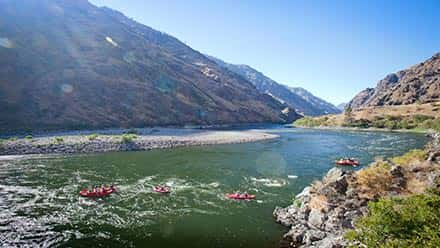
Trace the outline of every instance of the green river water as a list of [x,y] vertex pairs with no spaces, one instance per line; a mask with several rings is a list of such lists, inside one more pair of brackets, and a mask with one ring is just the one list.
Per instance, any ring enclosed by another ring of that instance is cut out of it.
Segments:
[[[262,247],[273,248],[278,247],[281,238],[286,229],[273,221],[272,212],[275,206],[289,206],[293,197],[314,180],[319,179],[334,166],[332,160],[345,155],[359,158],[362,164],[369,164],[377,155],[386,157],[402,154],[410,149],[423,147],[427,139],[421,134],[374,132],[309,130],[300,129],[272,128],[265,131],[281,135],[279,139],[253,143],[182,148],[139,152],[106,153],[89,155],[10,157],[0,158],[0,243],[5,246],[72,247],[154,247],[170,248],[181,247]],[[120,193],[101,199],[91,199],[79,197],[78,192],[84,187],[101,183],[115,183]],[[237,201],[226,199],[223,194],[239,190],[258,195],[256,201]],[[171,195],[162,195],[152,192],[152,186],[164,183],[172,188]]]

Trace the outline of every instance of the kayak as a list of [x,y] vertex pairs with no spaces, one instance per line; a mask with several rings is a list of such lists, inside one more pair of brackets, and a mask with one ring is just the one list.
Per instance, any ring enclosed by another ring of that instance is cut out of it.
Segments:
[[256,196],[255,195],[247,194],[226,194],[226,197],[231,199],[242,200],[252,200],[256,198]]
[[158,193],[166,194],[171,192],[170,188],[168,187],[160,187],[156,186],[153,188],[153,192],[154,191]]
[[84,197],[102,197],[107,196],[117,191],[115,190],[117,189],[112,189],[108,188],[101,192],[96,192],[90,191],[87,189],[85,189],[81,190],[79,194]]
[[337,160],[334,162],[338,165],[345,166],[357,166],[361,163],[358,162],[360,161],[347,159],[343,159],[341,160]]

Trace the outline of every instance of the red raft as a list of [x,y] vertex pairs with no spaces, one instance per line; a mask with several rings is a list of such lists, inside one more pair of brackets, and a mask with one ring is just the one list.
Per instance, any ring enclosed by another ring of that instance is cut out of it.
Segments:
[[353,166],[355,167],[360,165],[359,161],[354,159],[339,159],[334,162],[338,165],[345,166]]
[[103,190],[98,192],[90,191],[87,189],[83,189],[79,194],[84,197],[103,197],[111,194],[117,191],[116,190],[115,188],[106,188]]
[[243,194],[235,193],[233,194],[226,194],[226,197],[230,199],[243,200],[252,200],[256,198],[256,196],[255,195],[247,194]]
[[153,188],[153,192],[154,191],[158,193],[167,194],[171,192],[170,188],[168,187],[156,186]]

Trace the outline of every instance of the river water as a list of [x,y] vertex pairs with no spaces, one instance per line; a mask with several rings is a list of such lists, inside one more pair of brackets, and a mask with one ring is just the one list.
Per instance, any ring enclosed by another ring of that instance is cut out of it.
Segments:
[[[257,247],[274,248],[279,246],[279,241],[286,229],[274,222],[272,212],[275,206],[285,206],[290,204],[293,197],[314,180],[319,179],[334,166],[332,161],[341,156],[358,157],[363,165],[368,164],[376,157],[385,157],[399,155],[411,149],[423,147],[427,139],[421,134],[376,132],[313,130],[278,128],[264,130],[281,135],[279,139],[254,143],[182,148],[141,152],[107,153],[89,155],[8,157],[0,158],[0,246],[79,247],[160,247],[164,248],[187,247]],[[115,183],[120,193],[101,199],[87,199],[78,196],[78,192],[84,187],[102,183]],[[237,201],[226,199],[223,194],[240,190],[256,194],[257,201]],[[152,192],[151,188],[159,183],[172,187],[171,195],[162,195]]]

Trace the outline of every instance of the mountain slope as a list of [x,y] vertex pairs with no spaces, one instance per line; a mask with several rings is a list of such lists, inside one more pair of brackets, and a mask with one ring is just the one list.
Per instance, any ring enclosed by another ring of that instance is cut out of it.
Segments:
[[344,111],[346,106],[347,106],[347,103],[343,102],[345,103],[341,103],[336,106],[339,110]]
[[95,7],[86,0],[1,0],[0,5],[0,81],[1,129],[96,127],[162,125],[239,123],[260,122],[285,122],[297,118],[297,114],[290,110],[289,117],[281,112],[285,106],[267,95],[261,94],[251,83],[217,64],[173,37],[140,24],[111,9]]
[[404,105],[419,103],[425,103],[439,101],[440,99],[440,53],[438,53],[426,61],[401,71],[387,75],[385,78],[378,82],[376,88],[369,88],[361,92],[352,99],[348,106],[352,109],[357,109],[365,107]]
[[298,95],[308,102],[313,106],[319,109],[320,109],[326,114],[340,113],[341,112],[339,108],[338,108],[332,104],[320,98],[315,96],[311,93],[305,89],[300,87],[289,87],[290,90],[294,93]]
[[207,56],[220,65],[242,76],[253,83],[260,92],[270,94],[275,98],[293,107],[296,111],[306,115],[314,116],[333,113],[340,113],[340,110],[331,104],[319,98],[314,96],[309,92],[301,88],[290,88],[287,86],[280,84],[269,78],[260,72],[247,65],[240,65],[230,64],[211,56]]

